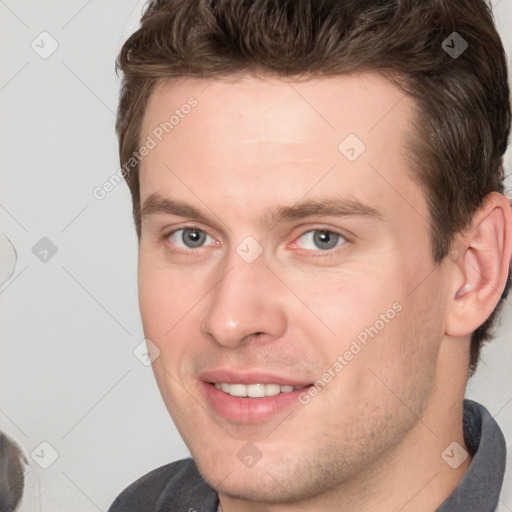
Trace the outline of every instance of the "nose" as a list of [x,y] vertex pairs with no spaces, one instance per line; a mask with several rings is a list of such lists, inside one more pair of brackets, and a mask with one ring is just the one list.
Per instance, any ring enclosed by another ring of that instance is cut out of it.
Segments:
[[226,265],[224,273],[218,280],[208,298],[207,306],[201,320],[201,330],[203,334],[209,337],[225,348],[236,348],[244,344],[256,334],[267,340],[282,337],[287,327],[285,308],[285,290],[270,270],[266,267],[263,255],[250,264],[234,253]]

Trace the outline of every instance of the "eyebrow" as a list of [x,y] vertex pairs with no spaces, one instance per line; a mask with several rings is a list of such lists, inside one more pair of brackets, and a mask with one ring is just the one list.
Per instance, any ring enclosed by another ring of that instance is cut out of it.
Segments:
[[[284,221],[298,220],[314,216],[330,216],[339,217],[356,216],[373,218],[383,220],[383,213],[377,209],[356,199],[343,197],[328,197],[323,199],[303,201],[291,206],[280,206],[268,209],[258,221],[263,225],[272,226]],[[151,193],[144,201],[141,208],[141,218],[154,214],[165,214],[191,218],[197,221],[211,224],[213,216],[219,218],[215,213],[211,216],[184,202],[177,200],[163,197],[157,193]]]

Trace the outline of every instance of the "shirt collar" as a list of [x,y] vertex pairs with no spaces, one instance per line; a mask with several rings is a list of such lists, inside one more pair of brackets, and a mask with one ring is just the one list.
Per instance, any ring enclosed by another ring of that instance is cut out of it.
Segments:
[[464,406],[463,423],[465,443],[473,458],[469,468],[458,486],[435,512],[495,512],[498,503],[504,476],[506,461],[506,446],[505,439],[498,425],[487,409],[473,400],[464,400]]

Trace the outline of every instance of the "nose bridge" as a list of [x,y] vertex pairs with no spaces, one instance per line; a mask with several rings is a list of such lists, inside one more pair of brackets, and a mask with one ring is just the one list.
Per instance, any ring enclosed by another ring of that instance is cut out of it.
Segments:
[[264,255],[260,254],[254,258],[254,248],[249,240],[242,243],[232,251],[225,263],[223,275],[218,278],[209,296],[206,309],[201,320],[201,329],[204,334],[213,338],[215,342],[227,348],[235,348],[244,342],[251,334],[260,333],[272,336],[281,336],[286,328],[286,320],[285,313],[280,304],[274,276],[266,267]]

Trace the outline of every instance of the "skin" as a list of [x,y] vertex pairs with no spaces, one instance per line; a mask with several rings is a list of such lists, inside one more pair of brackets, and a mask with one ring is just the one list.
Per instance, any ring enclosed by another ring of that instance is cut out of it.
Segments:
[[[297,81],[250,75],[211,80],[187,78],[161,81],[150,98],[141,130],[141,141],[192,95],[199,104],[142,160],[140,170],[141,204],[152,194],[185,202],[210,216],[208,221],[163,212],[143,214],[139,253],[139,301],[145,335],[161,351],[152,368],[167,408],[206,481],[218,491],[223,511],[434,511],[456,487],[471,463],[471,457],[454,470],[440,456],[453,441],[464,447],[462,431],[462,405],[469,361],[469,335],[494,309],[504,285],[511,248],[510,210],[504,197],[493,193],[475,215],[472,229],[457,238],[458,252],[438,265],[432,262],[426,200],[413,177],[404,140],[413,128],[415,102],[376,72]],[[231,421],[216,413],[201,393],[200,373],[216,367],[238,372],[263,371],[313,384],[348,349],[355,337],[396,303],[403,308],[306,406],[297,401],[263,422]],[[361,215],[334,216],[317,214],[271,224],[262,222],[268,209],[337,196],[356,200],[380,211],[380,218]],[[357,134],[367,149],[352,163],[337,148],[348,134]],[[314,244],[310,231],[328,229],[342,233],[335,248],[327,250]],[[249,264],[235,250],[248,235],[255,239],[264,252]],[[184,227],[194,227],[208,234],[202,247],[189,249],[180,238]],[[244,465],[236,454],[250,441],[262,456],[252,468]]]

